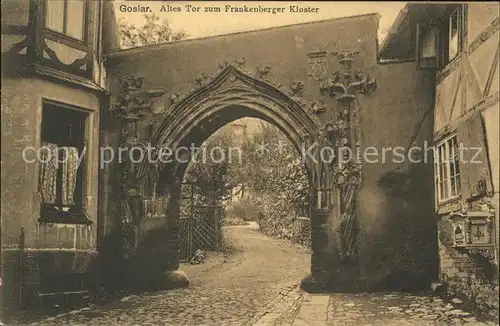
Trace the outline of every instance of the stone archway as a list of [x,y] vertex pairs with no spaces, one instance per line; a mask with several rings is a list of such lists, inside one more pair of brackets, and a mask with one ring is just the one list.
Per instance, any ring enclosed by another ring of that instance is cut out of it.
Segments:
[[[272,123],[281,129],[299,151],[312,145],[318,147],[326,141],[321,124],[314,114],[307,112],[304,102],[293,93],[285,94],[263,76],[255,77],[244,71],[231,65],[227,65],[211,78],[200,78],[198,87],[173,105],[151,137],[151,147],[155,149],[168,148],[173,151],[191,144],[199,145],[216,130],[230,121],[243,117],[256,117]],[[169,283],[173,280],[185,284],[184,276],[178,273],[179,261],[176,255],[177,241],[177,227],[176,222],[179,217],[179,205],[180,187],[187,164],[166,160],[159,160],[154,163],[144,161],[138,166],[132,169],[134,173],[126,173],[126,179],[135,181],[126,193],[131,194],[123,199],[123,204],[129,211],[140,202],[152,197],[167,197],[166,218],[153,223],[142,216],[137,216],[135,223],[124,219],[124,237],[136,234],[128,256],[133,256],[132,265],[140,266],[141,274],[156,287],[176,286]],[[327,164],[321,163],[317,149],[305,157],[305,166],[310,178],[311,192],[311,209],[310,213],[312,238],[311,274],[303,280],[303,287],[313,290],[325,289],[330,279],[331,264],[336,264],[337,250],[337,242],[335,229],[339,227],[337,219],[332,218],[332,209],[334,205],[335,191],[332,186],[333,176]],[[148,261],[155,262],[163,262],[152,267],[155,271],[147,272]]]

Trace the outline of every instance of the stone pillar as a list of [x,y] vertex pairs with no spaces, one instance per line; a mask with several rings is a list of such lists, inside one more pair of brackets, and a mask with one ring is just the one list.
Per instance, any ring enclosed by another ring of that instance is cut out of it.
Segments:
[[327,290],[331,271],[329,264],[331,259],[331,255],[328,251],[329,232],[327,226],[326,227],[329,213],[324,211],[311,211],[311,240],[312,244],[311,267],[311,274],[305,277],[301,282],[301,288],[309,292],[321,292]]
[[[117,186],[120,192],[119,200],[120,206],[119,210],[121,226],[119,239],[115,239],[119,244],[120,263],[124,274],[122,286],[132,291],[157,290],[184,286],[188,284],[187,278],[177,270],[179,266],[177,223],[178,213],[174,211],[148,216],[145,209],[145,196],[150,196],[155,193],[155,189],[145,189],[143,181],[138,177],[139,157],[127,159],[132,155],[139,154],[131,148],[139,147],[146,152],[149,148],[147,144],[151,141],[151,133],[144,140],[140,128],[140,123],[146,116],[151,115],[154,104],[152,100],[163,96],[164,91],[147,91],[143,89],[144,83],[144,78],[139,76],[130,76],[119,79],[115,104],[110,109],[110,114],[121,122],[120,146],[126,147],[124,161],[119,164],[119,178]],[[175,208],[177,199],[176,194],[177,186],[173,183],[173,202],[169,206]]]
[[321,161],[320,150],[321,146],[326,146],[325,142],[318,143],[314,154],[306,163],[311,176],[312,190],[310,208],[311,206],[311,240],[312,244],[311,267],[311,273],[301,281],[301,288],[309,292],[322,292],[327,291],[332,279],[335,279],[333,264],[338,261],[337,242],[337,234],[333,231],[332,226],[338,218],[335,208],[337,204],[335,203],[336,193],[333,187],[331,176],[328,165]]
[[[312,176],[313,192],[313,199],[311,217],[312,241],[312,258],[311,275],[305,278],[301,284],[303,289],[315,292],[322,291],[333,286],[337,289],[357,287],[359,279],[353,266],[356,265],[357,240],[357,191],[361,182],[361,162],[358,158],[360,145],[359,115],[353,103],[357,93],[365,93],[373,91],[376,86],[375,80],[357,70],[352,70],[352,63],[358,52],[346,51],[332,53],[339,58],[339,62],[343,67],[343,71],[338,71],[330,78],[320,86],[320,94],[336,98],[336,107],[330,110],[330,117],[326,117],[317,144],[316,152],[307,163],[308,169]],[[325,157],[324,153],[333,153],[329,157]]]

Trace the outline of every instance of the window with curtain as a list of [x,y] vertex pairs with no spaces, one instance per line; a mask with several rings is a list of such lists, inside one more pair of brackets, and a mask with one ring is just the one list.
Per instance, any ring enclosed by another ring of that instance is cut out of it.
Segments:
[[50,103],[46,103],[43,108],[40,158],[39,189],[42,201],[41,220],[49,222],[70,223],[80,223],[86,220],[83,210],[83,195],[85,156],[85,127],[87,112],[70,109]]
[[45,24],[46,28],[73,38],[79,40],[83,41],[85,37],[85,0],[46,0],[46,7]]
[[439,202],[443,202],[460,196],[460,191],[461,187],[460,180],[460,169],[459,164],[460,156],[458,144],[456,135],[454,135],[441,142],[437,147],[435,162],[435,171],[436,193]]

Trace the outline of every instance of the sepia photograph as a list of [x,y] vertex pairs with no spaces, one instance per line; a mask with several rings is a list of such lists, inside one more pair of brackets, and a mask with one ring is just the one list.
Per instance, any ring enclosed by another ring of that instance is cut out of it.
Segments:
[[213,1],[37,0],[1,0],[1,200],[0,325],[87,325],[330,326],[499,325],[500,144],[500,7],[499,2]]

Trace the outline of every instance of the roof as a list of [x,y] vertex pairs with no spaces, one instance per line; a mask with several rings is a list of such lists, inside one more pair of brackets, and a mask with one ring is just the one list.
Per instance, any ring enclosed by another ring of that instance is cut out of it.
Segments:
[[389,31],[386,37],[381,44],[379,50],[379,57],[382,59],[403,59],[412,56],[414,48],[416,34],[415,27],[417,23],[424,23],[428,24],[431,20],[442,17],[448,6],[457,4],[435,3],[408,3],[399,13]]
[[388,44],[390,44],[393,38],[397,35],[398,35],[398,30],[402,27],[404,23],[407,19],[408,13],[408,8],[409,4],[406,4],[404,8],[401,9],[393,24],[391,26],[386,36],[382,42],[380,46],[380,53],[383,53],[387,48]]

